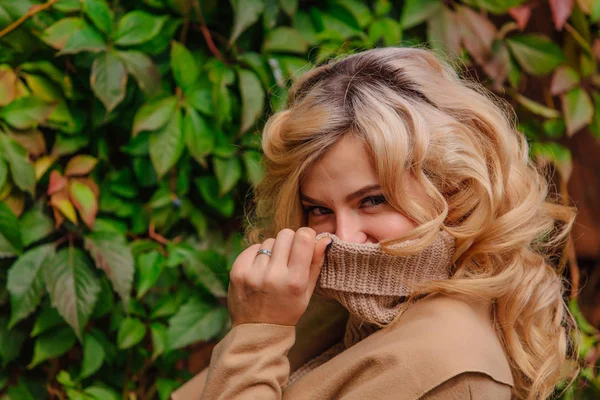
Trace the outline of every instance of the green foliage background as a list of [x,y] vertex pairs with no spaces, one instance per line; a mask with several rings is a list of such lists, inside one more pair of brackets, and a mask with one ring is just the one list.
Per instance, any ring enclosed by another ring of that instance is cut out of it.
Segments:
[[[408,0],[403,2],[344,0],[299,3],[295,0],[79,0],[0,0],[0,281],[0,387],[6,399],[168,399],[170,392],[192,376],[180,366],[191,344],[221,337],[227,330],[226,292],[229,267],[242,248],[240,233],[245,198],[262,174],[259,132],[267,116],[283,106],[290,82],[306,69],[333,56],[375,47],[424,45],[459,58],[461,65],[479,71],[481,82],[516,106],[522,130],[531,138],[533,158],[556,167],[564,190],[571,173],[571,154],[561,143],[574,134],[600,135],[600,77],[598,73],[600,0],[531,2],[520,0]],[[564,398],[597,398],[600,387],[594,364],[586,362],[578,382],[564,393]],[[580,316],[575,302],[570,303],[583,331],[578,336],[582,358],[598,349],[598,333]],[[550,7],[553,25],[548,33],[532,32],[526,28],[529,11],[540,12],[536,7]],[[536,82],[543,95],[529,95]]]

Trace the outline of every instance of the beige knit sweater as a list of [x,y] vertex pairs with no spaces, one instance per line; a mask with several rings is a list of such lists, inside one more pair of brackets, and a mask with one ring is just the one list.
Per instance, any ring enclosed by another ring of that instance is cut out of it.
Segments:
[[[317,236],[317,241],[325,237],[331,238],[332,242],[327,250],[325,260],[315,290],[317,295],[336,300],[350,312],[343,340],[313,359],[291,374],[289,380],[290,384],[335,356],[390,323],[396,316],[405,298],[409,295],[416,284],[437,280],[448,279],[455,247],[455,239],[445,231],[440,231],[433,243],[417,254],[400,257],[384,252],[379,244],[359,244],[342,241],[335,234],[323,233]],[[392,247],[401,248],[409,245],[415,240],[408,240]]]

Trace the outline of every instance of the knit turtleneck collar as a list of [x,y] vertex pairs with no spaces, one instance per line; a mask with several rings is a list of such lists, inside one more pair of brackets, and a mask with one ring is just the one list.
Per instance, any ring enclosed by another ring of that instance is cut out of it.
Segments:
[[[412,288],[417,284],[434,280],[448,279],[450,273],[451,261],[455,248],[454,238],[445,231],[441,231],[432,243],[417,254],[405,256],[396,256],[384,252],[378,244],[356,244],[343,241],[332,233],[323,233],[317,236],[317,240],[327,236],[333,240],[328,249],[323,266],[315,290],[316,294],[339,301],[350,312],[344,343],[346,348],[356,343],[393,320],[406,297],[412,293]],[[398,248],[405,247],[414,241],[408,240],[392,246]]]

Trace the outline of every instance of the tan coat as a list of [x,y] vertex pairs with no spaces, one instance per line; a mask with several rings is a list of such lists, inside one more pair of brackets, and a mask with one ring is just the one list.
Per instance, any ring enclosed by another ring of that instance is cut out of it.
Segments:
[[[396,399],[400,400],[435,399],[470,399],[509,400],[514,383],[506,356],[491,323],[488,304],[467,303],[457,299],[438,295],[422,299],[413,305],[395,322],[361,341],[287,386],[291,362],[292,370],[307,360],[300,360],[302,351],[315,352],[314,347],[306,340],[295,343],[297,327],[255,323],[240,325],[231,330],[213,350],[210,366],[171,395],[173,400],[203,400],[224,399],[228,400],[267,399],[305,400],[324,399]],[[324,346],[313,341],[318,346]]]

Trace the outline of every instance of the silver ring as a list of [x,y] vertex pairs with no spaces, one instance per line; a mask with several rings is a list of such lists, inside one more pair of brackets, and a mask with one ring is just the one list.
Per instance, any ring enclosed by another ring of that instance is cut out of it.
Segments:
[[257,254],[265,254],[269,256],[273,255],[272,254],[271,251],[265,249],[261,249],[257,251]]

